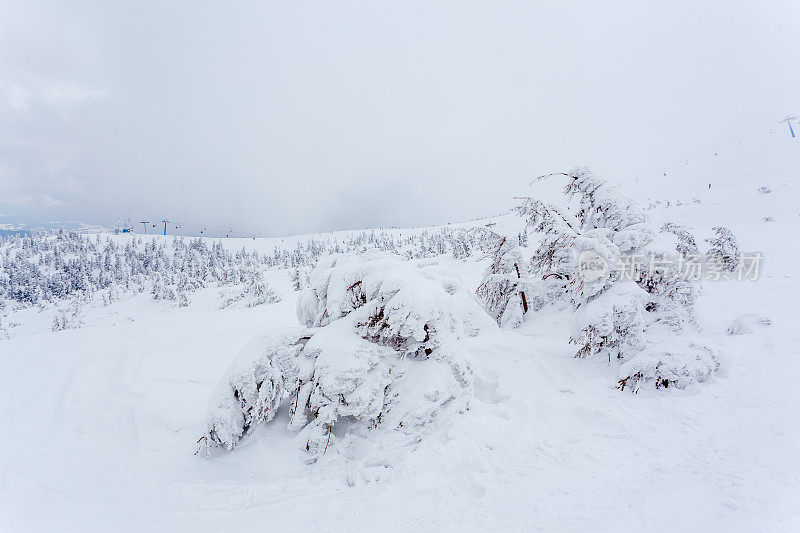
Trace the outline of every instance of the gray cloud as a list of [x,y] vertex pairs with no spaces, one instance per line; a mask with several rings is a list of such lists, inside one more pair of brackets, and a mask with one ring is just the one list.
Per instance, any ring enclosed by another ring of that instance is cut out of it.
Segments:
[[628,2],[239,2],[35,2],[0,0],[0,212],[26,212],[109,223],[119,216],[162,218],[220,226],[258,226],[268,235],[358,227],[427,224],[470,218],[505,210],[533,176],[586,163],[611,177],[624,176],[703,148],[794,110],[800,77],[793,61],[799,48],[800,9],[795,2]]

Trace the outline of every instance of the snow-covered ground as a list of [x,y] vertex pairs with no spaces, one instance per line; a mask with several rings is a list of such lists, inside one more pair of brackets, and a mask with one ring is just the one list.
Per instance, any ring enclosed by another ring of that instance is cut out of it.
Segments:
[[[574,359],[567,325],[555,314],[528,315],[521,329],[495,331],[463,340],[474,361],[476,398],[467,412],[441,421],[415,448],[371,450],[362,461],[342,461],[336,448],[311,465],[284,422],[259,428],[229,454],[195,454],[198,439],[206,430],[206,404],[235,355],[256,336],[298,325],[289,270],[266,270],[266,282],[283,297],[279,303],[219,309],[217,288],[194,292],[187,308],[139,294],[112,304],[87,306],[80,329],[50,332],[51,315],[32,308],[16,313],[15,337],[0,342],[0,526],[3,531],[196,531],[261,529],[299,531],[518,531],[800,531],[800,390],[795,383],[800,372],[800,306],[798,233],[800,229],[800,145],[762,139],[765,148],[751,165],[729,154],[722,169],[714,159],[670,167],[666,174],[632,179],[624,186],[645,205],[660,200],[648,213],[655,221],[678,220],[706,238],[720,224],[732,228],[743,251],[762,251],[764,260],[759,281],[705,281],[697,310],[703,339],[721,347],[720,369],[709,381],[681,389],[644,389],[635,395],[615,388],[618,366],[599,359]],[[475,289],[487,260],[475,255],[465,261],[442,255],[438,261]],[[740,336],[725,333],[735,317],[751,313],[767,315],[773,323]],[[224,245],[269,253],[279,240],[229,239]],[[498,217],[497,224],[512,224],[512,217]]]

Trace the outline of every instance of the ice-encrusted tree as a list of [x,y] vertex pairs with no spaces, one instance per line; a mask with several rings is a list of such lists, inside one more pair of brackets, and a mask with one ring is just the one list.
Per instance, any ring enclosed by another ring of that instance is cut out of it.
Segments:
[[567,174],[567,183],[563,191],[568,197],[577,198],[579,204],[576,216],[580,222],[582,230],[607,229],[609,238],[621,253],[627,253],[640,249],[653,240],[653,231],[649,218],[633,200],[622,195],[618,188],[597,177],[588,168],[576,168]]
[[305,288],[309,286],[309,272],[308,267],[303,267],[299,266],[291,269],[290,279],[292,287],[294,291],[298,292]]
[[10,320],[6,311],[4,308],[2,300],[0,303],[0,340],[13,338],[13,328],[19,325],[19,324]]
[[206,441],[230,449],[257,424],[272,420],[280,404],[288,405],[290,428],[300,432],[303,445],[315,460],[338,440],[375,431],[395,432],[413,441],[446,413],[466,410],[473,393],[472,369],[461,339],[485,327],[495,327],[460,282],[433,264],[418,264],[390,255],[373,252],[357,256],[338,255],[323,259],[311,274],[310,287],[301,292],[297,307],[298,319],[306,329],[257,342],[237,358],[212,399]]
[[737,241],[731,230],[726,227],[721,226],[712,228],[715,233],[714,237],[706,240],[710,247],[706,254],[706,262],[726,272],[734,272],[739,262],[740,254]]
[[530,276],[526,265],[521,254],[517,240],[496,234],[496,242],[490,250],[491,261],[484,273],[476,293],[485,310],[500,326],[517,327],[522,323],[524,313],[528,312],[528,301],[525,291],[525,283]]
[[91,237],[63,230],[0,239],[0,300],[9,300],[24,306],[55,306],[58,301],[67,300],[77,292],[98,293],[110,304],[108,289],[114,288],[120,293],[137,293],[150,292],[154,298],[182,302],[181,291],[187,294],[211,286],[221,288],[225,299],[237,292],[231,286],[247,283],[251,273],[269,268],[297,269],[302,275],[298,287],[307,287],[307,274],[322,256],[332,253],[358,253],[374,249],[415,259],[435,256],[442,253],[452,253],[455,258],[465,259],[475,250],[484,250],[491,237],[486,227],[446,227],[402,234],[391,230],[366,230],[329,238],[310,238],[306,241],[298,240],[290,245],[276,244],[270,256],[242,250],[232,254],[221,242],[203,238],[143,239],[134,235],[119,237]]
[[578,308],[573,321],[570,341],[578,347],[575,357],[585,357],[600,356],[609,360],[625,360],[641,350],[645,345],[644,335],[645,325],[643,304],[645,296],[642,290],[633,282],[616,283],[599,297],[589,300]]
[[291,283],[293,291],[299,291],[303,289],[302,276],[299,267],[295,267],[291,272]]
[[252,271],[244,273],[237,279],[238,283],[244,283],[234,289],[228,289],[221,291],[221,299],[219,307],[222,309],[230,307],[236,304],[246,307],[252,307],[268,303],[275,303],[281,300],[280,295],[273,290],[265,280],[262,271]]
[[237,442],[258,424],[272,420],[285,394],[282,373],[277,366],[281,355],[296,355],[300,348],[299,344],[290,344],[297,339],[278,338],[274,339],[259,338],[248,344],[231,365],[209,404],[207,433],[205,437],[207,443],[213,443],[231,450]]
[[539,310],[547,302],[565,302],[576,307],[609,287],[612,281],[612,272],[606,267],[618,261],[619,249],[607,238],[607,232],[593,228],[584,228],[576,218],[560,207],[542,202],[534,198],[524,198],[516,210],[526,218],[532,230],[542,234],[540,244],[534,252],[530,261],[531,272],[542,282],[533,284],[530,292],[534,295],[533,310]]
[[135,236],[127,236],[124,243],[98,236],[92,238],[72,232],[59,231],[55,233],[43,233],[9,239],[0,244],[0,299],[7,299],[26,306],[43,303],[53,306],[78,294],[91,295],[100,292],[100,298],[108,305],[119,299],[120,292],[149,292],[156,300],[179,300],[178,292],[189,293],[211,285],[224,286],[245,284],[269,265],[266,256],[241,251],[233,254],[225,249],[220,242],[212,242],[202,239],[143,240]]
[[51,330],[53,332],[71,329],[78,329],[84,325],[82,314],[82,307],[79,297],[73,297],[71,301],[57,307],[52,323]]
[[695,327],[694,305],[699,292],[699,281],[685,275],[680,266],[698,255],[696,242],[689,228],[668,223],[656,233],[648,217],[634,201],[621,195],[620,191],[582,167],[560,175],[565,176],[564,196],[577,201],[574,208],[549,204],[532,197],[524,197],[517,211],[527,218],[529,228],[540,234],[540,242],[531,259],[532,278],[529,283],[533,311],[537,311],[546,305],[559,305],[573,314],[570,342],[578,346],[576,357],[601,357],[620,362],[619,387],[638,390],[642,383],[652,383],[657,388],[673,385],[680,387],[693,380],[702,381],[716,369],[716,351],[688,344],[683,352],[658,350],[659,338],[676,334],[688,327]]
[[692,267],[699,268],[699,252],[694,236],[688,228],[674,223],[665,223],[659,233],[659,246],[652,246],[649,256],[650,263],[639,271],[637,280],[639,284],[648,294],[645,309],[654,317],[654,321],[667,326],[678,333],[687,328],[697,328],[697,323],[694,311],[696,301],[700,294],[701,286],[697,277],[688,269]]

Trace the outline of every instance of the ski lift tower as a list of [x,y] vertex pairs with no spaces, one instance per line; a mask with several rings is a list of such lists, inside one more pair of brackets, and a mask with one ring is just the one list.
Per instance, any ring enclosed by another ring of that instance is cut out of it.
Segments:
[[145,236],[146,235],[146,231],[147,225],[148,223],[149,225],[150,221],[146,221],[144,220],[139,222],[142,224],[143,224],[144,232]]
[[799,118],[795,116],[788,116],[779,123],[783,123],[785,122],[789,128],[792,138],[796,138],[795,133],[792,127],[791,122],[792,120],[796,120]]
[[170,221],[165,219],[161,221],[164,223],[164,231],[163,235],[166,236],[167,232],[167,225]]

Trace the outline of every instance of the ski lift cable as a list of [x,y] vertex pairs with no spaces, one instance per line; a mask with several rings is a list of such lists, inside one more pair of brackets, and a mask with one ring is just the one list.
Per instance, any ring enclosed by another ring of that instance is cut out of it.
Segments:
[[[237,238],[260,237],[265,233],[262,227],[254,226],[216,225],[207,224],[182,221],[173,221],[173,229],[178,230],[186,230],[187,233],[196,233],[205,236],[209,234],[214,234]],[[152,223],[153,228],[157,227],[157,223]]]

